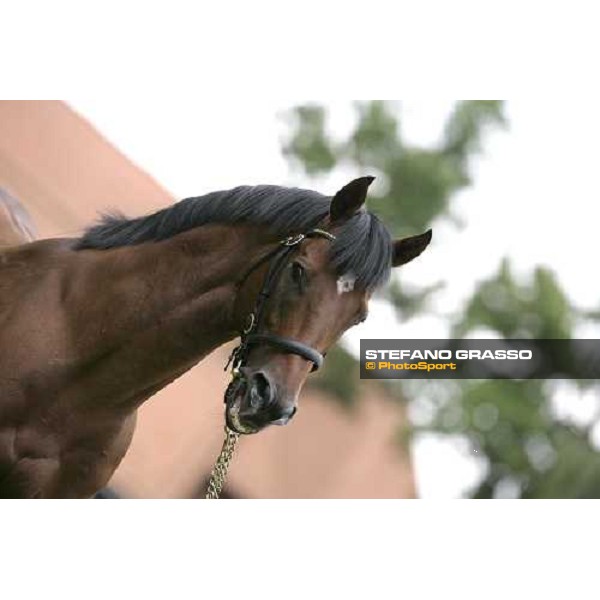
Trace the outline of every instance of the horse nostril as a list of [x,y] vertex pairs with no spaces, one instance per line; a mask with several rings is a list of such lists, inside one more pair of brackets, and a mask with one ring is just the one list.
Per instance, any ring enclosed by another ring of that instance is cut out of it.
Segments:
[[270,382],[262,372],[257,372],[252,377],[249,393],[249,402],[251,407],[256,410],[261,409],[271,401],[272,394]]

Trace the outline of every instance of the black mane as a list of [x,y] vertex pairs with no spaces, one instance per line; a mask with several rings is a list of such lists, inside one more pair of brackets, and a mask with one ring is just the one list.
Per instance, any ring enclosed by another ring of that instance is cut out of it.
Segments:
[[[193,228],[211,223],[248,223],[266,226],[277,235],[285,236],[306,231],[322,222],[328,214],[331,198],[309,190],[268,185],[239,187],[226,191],[210,193],[204,196],[188,198],[151,215],[130,219],[122,215],[104,215],[99,223],[89,228],[73,247],[77,250],[90,249],[101,250],[163,240]],[[376,216],[363,210],[347,221],[338,233],[336,241],[332,245],[331,259],[338,274],[352,273],[357,279],[357,283],[369,289],[379,286],[388,279],[391,267],[392,244],[389,232]]]

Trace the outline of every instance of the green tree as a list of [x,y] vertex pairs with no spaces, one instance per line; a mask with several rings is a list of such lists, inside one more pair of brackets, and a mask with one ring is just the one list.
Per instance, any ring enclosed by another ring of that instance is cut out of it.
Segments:
[[[484,458],[487,467],[481,482],[470,492],[473,497],[496,497],[508,493],[523,498],[595,498],[600,496],[600,455],[592,443],[592,432],[595,422],[580,425],[560,421],[553,407],[553,398],[557,384],[556,380],[475,380],[455,382],[450,393],[436,406],[428,423],[423,425],[425,429],[453,435],[460,435],[469,440],[471,448]],[[544,267],[536,268],[529,281],[517,281],[505,259],[495,275],[481,283],[454,324],[452,337],[460,338],[479,329],[507,339],[524,338],[533,340],[572,339],[575,323],[581,318],[572,306],[550,270]],[[578,379],[579,366],[568,351],[554,352],[545,345],[537,345],[554,374],[570,375],[581,390],[597,385],[595,381]]]

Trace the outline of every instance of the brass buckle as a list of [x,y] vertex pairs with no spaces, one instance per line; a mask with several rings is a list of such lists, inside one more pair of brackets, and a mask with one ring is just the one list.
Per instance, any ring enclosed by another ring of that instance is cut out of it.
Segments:
[[245,328],[243,330],[243,334],[248,334],[254,327],[256,322],[256,318],[254,312],[252,312],[248,315]]
[[306,234],[299,234],[295,236],[290,236],[282,241],[281,244],[285,246],[293,246],[298,244],[304,240],[306,236],[304,235]]

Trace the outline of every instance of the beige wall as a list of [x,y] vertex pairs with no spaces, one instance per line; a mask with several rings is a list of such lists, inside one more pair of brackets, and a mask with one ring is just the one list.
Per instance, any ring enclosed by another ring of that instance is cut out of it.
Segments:
[[[404,417],[401,406],[392,402],[372,385],[363,384],[363,397],[356,413],[349,413],[321,394],[310,390],[303,394],[299,411],[292,424],[283,428],[275,427],[242,440],[231,471],[230,488],[235,494],[247,497],[326,497],[412,497],[416,494],[409,457],[401,452],[393,438]],[[21,200],[31,212],[40,237],[73,236],[95,219],[99,210],[115,207],[130,215],[144,214],[174,201],[150,176],[133,164],[63,102],[0,102],[0,186]],[[142,406],[133,444],[111,483],[124,495],[139,497],[188,497],[195,494],[201,481],[208,473],[222,442],[223,412],[222,396],[227,380],[223,368],[228,349],[223,348],[216,351],[198,366]]]

